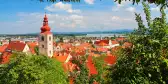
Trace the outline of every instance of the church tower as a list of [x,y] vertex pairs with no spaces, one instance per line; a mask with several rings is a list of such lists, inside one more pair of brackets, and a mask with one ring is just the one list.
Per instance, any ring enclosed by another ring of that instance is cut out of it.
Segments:
[[45,14],[43,22],[43,26],[41,28],[41,32],[39,36],[39,54],[46,55],[44,56],[52,57],[53,55],[53,35],[50,31],[50,28],[48,24],[48,19],[46,15],[47,14]]

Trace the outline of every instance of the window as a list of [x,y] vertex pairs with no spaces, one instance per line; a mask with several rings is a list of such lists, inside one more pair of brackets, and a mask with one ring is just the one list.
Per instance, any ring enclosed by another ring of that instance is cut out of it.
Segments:
[[44,45],[42,45],[42,48],[44,48]]
[[51,41],[51,36],[49,36],[49,41]]
[[42,35],[41,40],[44,41],[44,36],[43,37]]
[[51,51],[50,49],[50,53],[51,55]]

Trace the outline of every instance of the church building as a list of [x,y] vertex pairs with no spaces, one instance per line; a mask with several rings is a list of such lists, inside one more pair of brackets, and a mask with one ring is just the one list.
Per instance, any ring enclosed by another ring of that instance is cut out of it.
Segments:
[[52,57],[53,55],[53,34],[49,31],[51,30],[48,24],[48,19],[46,14],[45,14],[43,22],[43,26],[41,28],[41,32],[39,36],[39,53],[42,55],[49,56],[47,57]]

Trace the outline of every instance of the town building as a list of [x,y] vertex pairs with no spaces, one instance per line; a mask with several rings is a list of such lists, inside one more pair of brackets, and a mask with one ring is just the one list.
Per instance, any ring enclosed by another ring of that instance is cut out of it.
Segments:
[[48,19],[46,14],[45,14],[43,22],[43,26],[41,28],[41,32],[39,36],[39,53],[46,56],[52,57],[53,55],[53,34],[49,31],[51,30],[48,24]]

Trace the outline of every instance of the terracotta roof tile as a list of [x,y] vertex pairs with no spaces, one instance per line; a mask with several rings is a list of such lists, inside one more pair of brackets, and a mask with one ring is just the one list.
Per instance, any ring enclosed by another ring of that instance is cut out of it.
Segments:
[[110,64],[115,64],[115,63],[117,59],[117,57],[112,55],[108,55],[104,60],[106,63],[112,65]]
[[112,44],[118,44],[120,43],[115,40],[114,40],[110,42],[112,42]]
[[98,50],[96,51],[103,52],[107,52],[108,50],[108,48],[105,48],[101,47],[96,49]]
[[9,62],[10,56],[13,55],[9,52],[4,52],[1,57],[1,59],[0,57],[1,61],[0,64],[4,64]]
[[59,53],[54,52],[54,54],[53,58],[54,58],[59,61],[63,63],[64,62],[65,62],[68,56],[68,55],[67,53],[64,57],[64,54],[60,55]]
[[19,51],[23,51],[24,47],[25,49],[26,44],[19,41],[11,41],[8,46],[7,49]]
[[98,74],[98,73],[95,67],[93,62],[92,61],[92,57],[90,56],[88,56],[88,61],[87,59],[88,63],[87,61],[87,66],[89,70],[89,75],[91,75]]
[[115,39],[118,41],[124,41],[126,39],[124,37],[120,37]]
[[27,43],[29,47],[32,54],[35,54],[35,52],[34,48],[39,45],[35,42],[29,42]]
[[6,45],[0,46],[0,53],[3,53],[7,47],[8,45],[9,44],[4,44]]
[[95,41],[95,43],[93,44],[99,45],[101,43],[102,44],[103,43],[107,45],[109,44],[109,40],[98,40],[100,41]]

